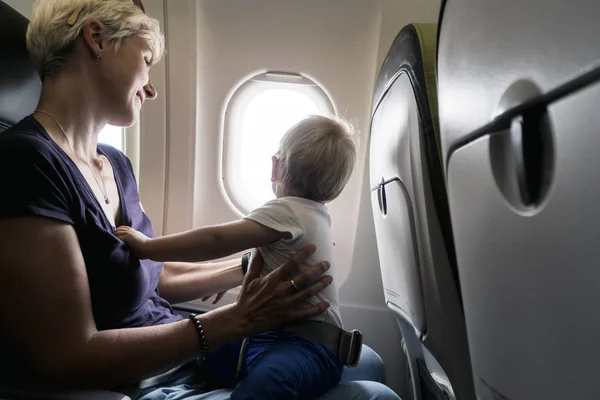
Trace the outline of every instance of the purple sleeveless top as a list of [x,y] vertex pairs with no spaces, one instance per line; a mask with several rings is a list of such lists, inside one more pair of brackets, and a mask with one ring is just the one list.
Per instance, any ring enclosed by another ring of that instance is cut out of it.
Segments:
[[[28,116],[17,124],[0,135],[0,181],[4,195],[0,196],[0,218],[20,216],[36,216],[50,218],[71,224],[75,229],[81,248],[88,276],[94,319],[99,330],[156,325],[176,321],[183,318],[172,309],[168,302],[160,297],[157,288],[163,263],[135,258],[126,244],[113,235],[113,228],[103,212],[90,187],[77,167],[61,148],[50,138],[43,128],[32,116]],[[150,237],[154,237],[152,224],[141,208],[136,182],[130,162],[124,154],[111,146],[99,144],[98,151],[107,157],[112,166],[120,198],[121,218],[116,225],[128,225]],[[4,334],[0,330],[0,379],[6,378],[7,369],[14,373],[17,365],[26,365]]]

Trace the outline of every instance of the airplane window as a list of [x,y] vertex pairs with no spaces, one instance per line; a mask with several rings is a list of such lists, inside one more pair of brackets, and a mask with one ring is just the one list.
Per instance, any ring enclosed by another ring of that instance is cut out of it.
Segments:
[[333,105],[324,91],[313,81],[300,75],[285,73],[266,73],[255,77],[244,83],[232,96],[225,115],[222,180],[226,194],[237,212],[244,215],[274,197],[271,185],[271,158],[278,149],[280,139],[289,128],[305,116],[315,114],[334,114]]
[[106,125],[101,131],[99,135],[98,142],[110,145],[116,148],[121,151],[124,151],[124,146],[125,132],[124,128],[110,125]]

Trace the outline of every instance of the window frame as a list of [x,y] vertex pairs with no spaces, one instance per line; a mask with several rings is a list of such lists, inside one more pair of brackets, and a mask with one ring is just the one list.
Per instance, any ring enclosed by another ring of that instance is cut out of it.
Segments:
[[235,114],[243,117],[245,110],[254,98],[265,91],[281,89],[290,89],[303,94],[310,98],[323,114],[338,115],[334,102],[325,89],[312,79],[298,73],[279,71],[267,71],[253,76],[245,80],[233,91],[226,104],[223,120],[223,125],[219,166],[221,188],[230,208],[240,217],[247,215],[252,210],[238,200],[232,171],[235,167],[235,155],[242,151],[236,143],[238,136],[242,130],[243,118],[235,118]]
[[123,152],[129,159],[132,165],[134,175],[139,188],[140,179],[139,175],[140,171],[140,137],[141,135],[139,117],[135,124],[129,127],[124,128],[123,139],[124,144],[123,147]]
[[112,144],[104,141],[103,142],[101,137],[102,135],[104,130],[108,127],[112,129],[119,130],[120,132],[120,146],[119,150],[123,151],[125,154],[126,144],[126,130],[125,128],[107,124],[99,133],[98,139],[98,143],[106,144],[112,146]]
[[[139,164],[140,142],[140,126],[138,121],[135,124],[129,127],[120,127],[121,131],[121,150],[127,157],[130,161],[132,165],[136,179],[139,183]],[[108,144],[99,140],[98,143]]]

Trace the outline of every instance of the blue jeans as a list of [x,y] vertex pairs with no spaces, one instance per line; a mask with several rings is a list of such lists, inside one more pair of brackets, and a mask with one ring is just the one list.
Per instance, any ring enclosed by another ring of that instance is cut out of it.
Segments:
[[232,388],[231,400],[273,400],[284,399],[289,400],[314,399],[330,390],[340,382],[343,368],[343,364],[339,357],[323,345],[291,332],[273,331],[256,335],[248,338],[238,377],[237,371],[239,355],[242,347],[242,341],[232,342],[208,356],[203,369],[203,375],[214,389]]
[[[359,364],[356,368],[344,368],[341,379],[341,383],[317,399],[319,400],[401,400],[393,391],[383,384],[385,377],[385,368],[380,356],[367,346],[363,345],[361,357]],[[140,392],[136,399],[140,400],[229,400],[232,393],[232,389],[207,390],[199,383],[203,380],[194,363],[190,363],[187,367],[176,372],[169,383],[148,388]]]

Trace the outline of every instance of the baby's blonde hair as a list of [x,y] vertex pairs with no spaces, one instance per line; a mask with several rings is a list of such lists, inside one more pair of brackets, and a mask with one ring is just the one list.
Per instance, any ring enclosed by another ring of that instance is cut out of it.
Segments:
[[287,195],[301,197],[316,201],[330,201],[339,196],[349,179],[357,159],[357,151],[352,128],[349,123],[341,119],[315,115],[305,118],[288,130],[281,140],[278,155],[278,182],[282,187]]
[[84,22],[90,19],[96,19],[102,24],[102,39],[114,43],[116,51],[125,38],[137,35],[147,40],[153,55],[152,62],[156,62],[162,57],[164,50],[164,37],[160,29],[158,21],[148,16],[130,0],[37,0],[33,6],[32,17],[27,30],[26,39],[28,51],[36,69],[42,80],[61,71],[64,67],[77,39],[81,33]]

